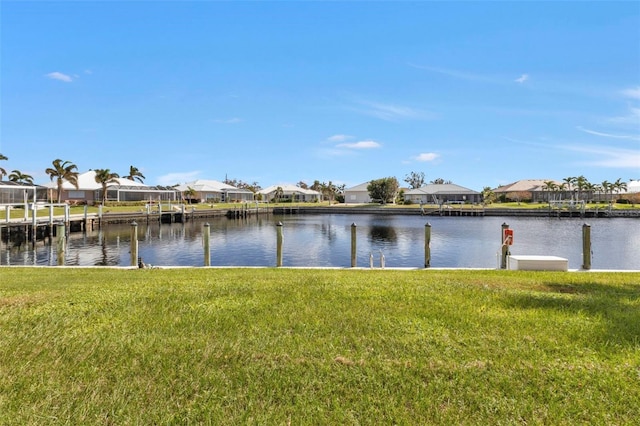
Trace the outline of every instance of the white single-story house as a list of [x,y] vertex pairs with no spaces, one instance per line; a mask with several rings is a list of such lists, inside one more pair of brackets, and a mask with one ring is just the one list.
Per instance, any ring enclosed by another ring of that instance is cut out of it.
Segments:
[[344,190],[344,204],[356,204],[371,203],[372,201],[369,195],[367,188],[370,182],[367,182],[348,188]]
[[207,202],[211,203],[216,202],[246,202],[254,200],[254,193],[247,189],[242,189],[214,180],[205,180],[201,179],[189,182],[177,186],[176,189],[182,193],[184,198],[190,197],[184,193],[192,188],[195,192],[194,198],[200,202]]
[[434,204],[442,204],[448,202],[458,202],[479,203],[483,200],[481,193],[455,184],[428,184],[422,187],[405,191],[404,196],[404,200],[409,200],[415,203]]
[[[123,202],[130,201],[176,201],[180,199],[179,193],[174,188],[158,186],[151,186],[132,180],[121,178],[116,178],[117,184],[109,184],[107,187],[107,201]],[[102,185],[95,180],[95,171],[91,170],[84,173],[79,174],[77,178],[78,187],[77,188],[66,180],[63,183],[61,201],[65,202],[93,204],[102,202]],[[54,180],[44,185],[49,190],[49,198],[52,200],[57,200],[57,182],[54,177]]]
[[316,190],[306,189],[290,184],[281,184],[279,185],[273,185],[259,191],[264,201],[273,201],[277,198],[283,201],[304,202],[319,202],[322,198],[322,194]]

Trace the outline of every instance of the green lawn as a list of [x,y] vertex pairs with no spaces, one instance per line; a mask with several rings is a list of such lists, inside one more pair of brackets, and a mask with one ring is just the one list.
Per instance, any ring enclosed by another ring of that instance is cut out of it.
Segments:
[[640,405],[640,273],[559,273],[508,271],[440,271],[249,269],[178,269],[0,268],[0,425],[93,424],[254,424],[297,425],[338,424],[636,424]]

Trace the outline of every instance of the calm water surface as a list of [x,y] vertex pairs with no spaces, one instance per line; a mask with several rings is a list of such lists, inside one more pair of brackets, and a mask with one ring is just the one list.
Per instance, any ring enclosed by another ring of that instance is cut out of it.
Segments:
[[[507,222],[515,234],[511,253],[515,255],[554,255],[568,258],[570,269],[579,269],[582,264],[582,229],[585,219],[490,217],[441,217],[354,215],[298,215],[276,216],[271,215],[240,220],[223,218],[206,220],[210,225],[211,266],[276,266],[276,224],[282,221],[284,233],[283,266],[319,266],[350,267],[351,224],[357,224],[357,262],[359,267],[369,267],[371,254],[377,268],[380,264],[380,255],[384,254],[386,267],[423,267],[425,224],[431,223],[431,267],[497,268],[501,242],[501,224]],[[183,224],[138,224],[139,254],[147,264],[162,266],[200,266],[204,264],[203,235],[204,221],[193,221]],[[640,270],[640,220],[617,218],[613,219],[590,219],[593,269],[613,269]],[[66,265],[107,265],[128,266],[130,262],[130,225],[107,225],[102,230],[70,234],[67,248]],[[34,248],[31,244],[9,245],[4,241],[0,248],[0,265],[57,265],[56,244],[39,241]]]

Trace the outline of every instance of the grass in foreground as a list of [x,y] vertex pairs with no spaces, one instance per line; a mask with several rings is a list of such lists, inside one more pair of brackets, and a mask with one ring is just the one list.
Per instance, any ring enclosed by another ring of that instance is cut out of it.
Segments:
[[194,269],[150,270],[4,268],[0,270],[0,424],[7,424],[434,424],[635,424],[640,405],[640,273],[538,273],[515,271],[407,271],[248,269]]

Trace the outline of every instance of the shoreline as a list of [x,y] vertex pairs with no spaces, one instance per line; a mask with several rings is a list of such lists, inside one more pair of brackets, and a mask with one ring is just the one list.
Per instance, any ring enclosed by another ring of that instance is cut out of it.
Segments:
[[101,219],[102,224],[117,223],[129,223],[133,221],[159,221],[163,223],[179,222],[200,219],[223,217],[240,219],[251,216],[268,214],[281,215],[310,214],[335,214],[356,215],[365,214],[380,215],[460,217],[538,217],[561,218],[640,218],[640,209],[611,210],[607,209],[598,209],[581,211],[577,210],[549,210],[545,208],[522,209],[493,207],[487,208],[474,206],[450,208],[428,207],[423,210],[417,207],[349,206],[340,205],[328,206],[303,206],[299,205],[270,207],[251,208],[243,206],[233,209],[199,209],[184,213],[174,212],[163,212],[162,217],[156,213],[132,212],[104,213]]

